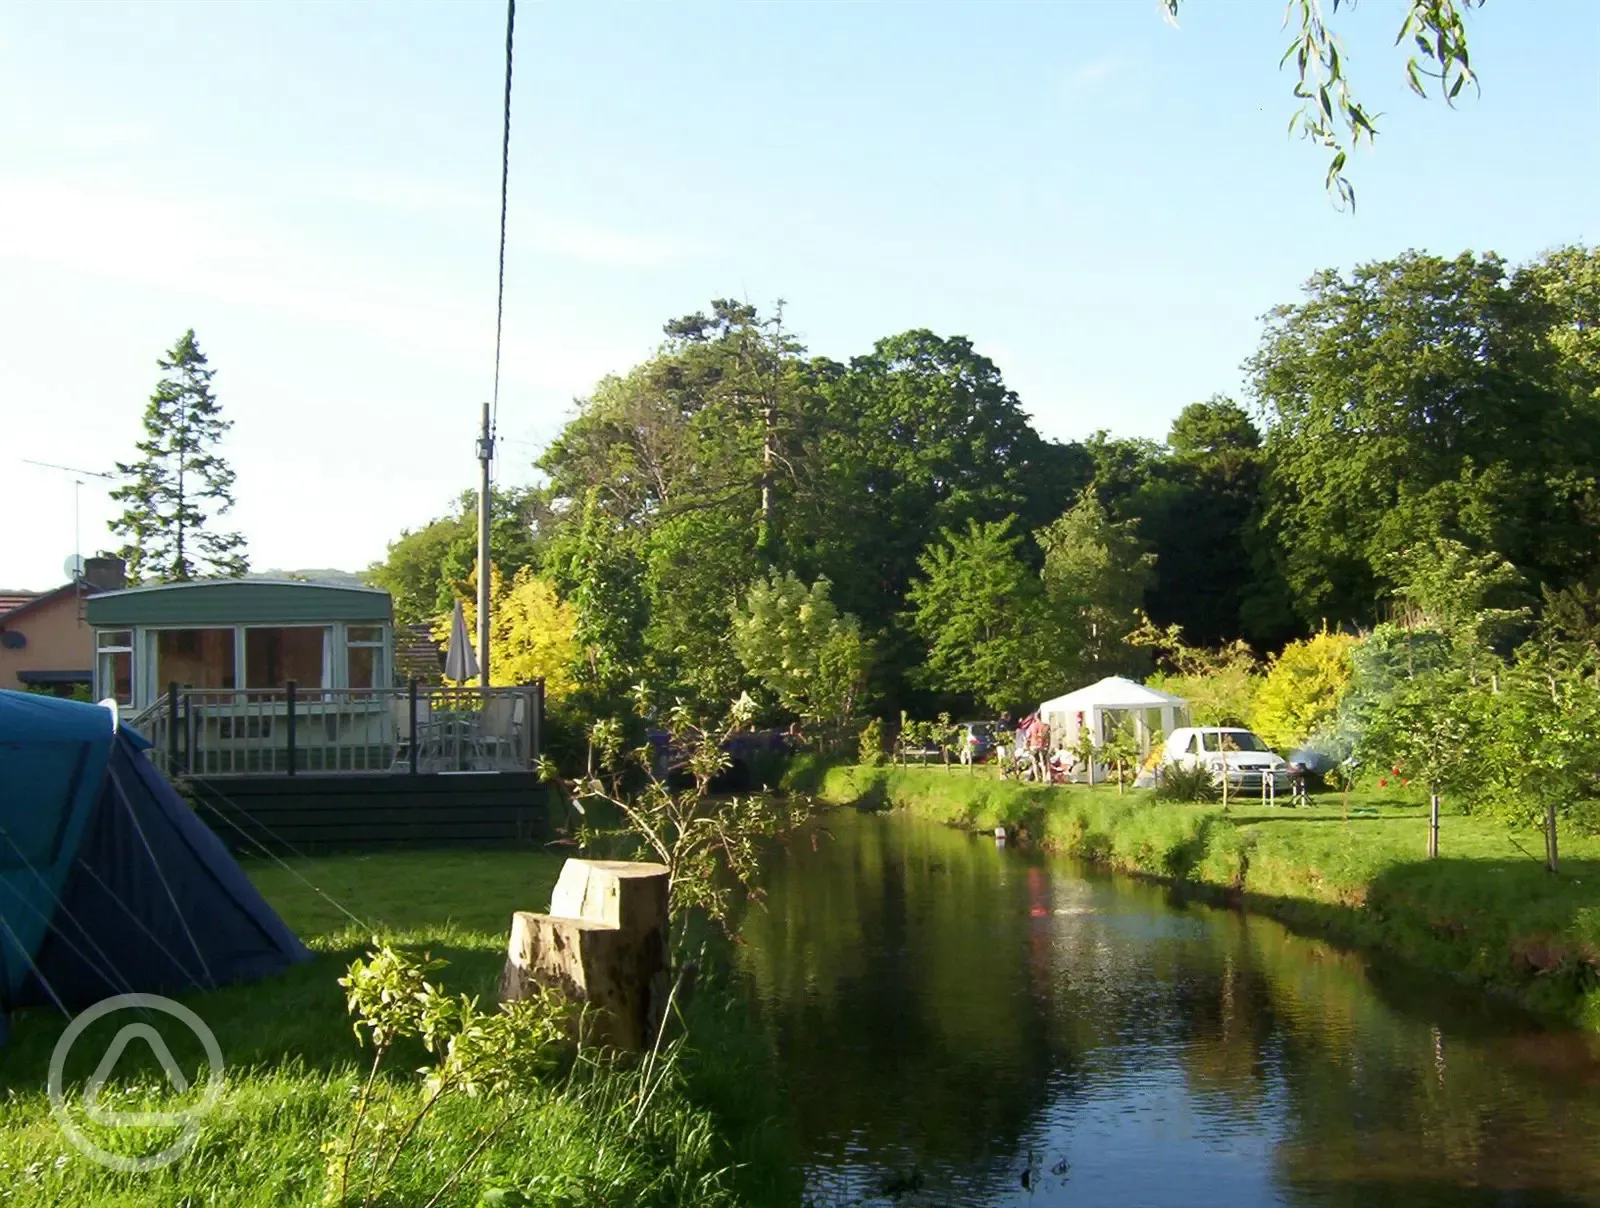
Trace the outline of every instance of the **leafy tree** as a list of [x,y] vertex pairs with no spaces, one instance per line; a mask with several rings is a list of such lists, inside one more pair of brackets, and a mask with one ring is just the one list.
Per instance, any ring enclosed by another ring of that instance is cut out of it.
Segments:
[[1125,640],[1138,624],[1144,593],[1154,578],[1155,558],[1142,547],[1132,522],[1111,521],[1093,488],[1086,488],[1072,508],[1035,536],[1044,553],[1043,581],[1049,606],[1059,620],[1065,642],[1073,655],[1073,670],[1082,675],[1107,675],[1132,670],[1129,646]]
[[1350,653],[1359,641],[1351,635],[1323,632],[1307,640],[1289,643],[1269,664],[1255,697],[1250,726],[1271,746],[1282,748],[1297,746],[1319,736],[1332,724],[1351,677]]
[[[389,545],[384,559],[369,566],[364,577],[368,583],[391,593],[398,624],[426,623],[451,610],[456,598],[474,598],[468,584],[475,582],[477,554],[477,491],[465,491],[458,498],[452,511],[415,530],[405,530]],[[525,489],[492,489],[491,494],[490,560],[503,575],[514,578],[524,567],[536,566],[539,553],[536,499]]]
[[916,676],[936,692],[966,697],[996,712],[1026,700],[1039,700],[1056,680],[1055,654],[1059,635],[1040,580],[1019,558],[1020,537],[1012,532],[1014,517],[992,523],[969,522],[964,533],[945,529],[941,542],[931,545],[918,561],[924,575],[907,593],[910,625],[928,645],[928,657]]
[[1491,811],[1514,825],[1536,824],[1545,834],[1547,869],[1558,872],[1558,820],[1580,802],[1600,795],[1600,752],[1594,737],[1600,730],[1600,688],[1589,675],[1582,659],[1569,659],[1569,650],[1532,643],[1524,647],[1502,691],[1486,701],[1488,767],[1486,801]]
[[729,615],[743,596],[758,560],[757,533],[739,518],[717,509],[680,513],[653,526],[643,540],[643,585],[648,621],[643,639],[652,682],[688,701],[697,712],[714,710],[719,702],[735,697],[745,682],[745,672],[729,639]]
[[110,527],[127,542],[119,552],[127,563],[129,582],[183,582],[202,574],[236,578],[249,570],[244,538],[236,532],[219,532],[206,528],[213,516],[227,513],[233,505],[234,472],[215,449],[232,424],[223,418],[212,388],[213,373],[190,328],[157,364],[163,373],[143,417],[144,439],[137,443],[138,460],[116,466],[126,480],[109,495],[127,506]]
[[[1080,449],[1043,440],[997,368],[965,339],[916,330],[878,341],[871,354],[853,358],[847,366],[814,365],[818,408],[811,421],[805,467],[808,483],[786,534],[788,553],[798,573],[827,575],[839,606],[859,617],[866,632],[881,636],[882,669],[892,695],[920,658],[920,646],[902,639],[899,618],[930,534],[1017,517],[1025,531],[1047,523],[1066,508],[1091,475]],[[1037,570],[1037,550],[1022,548],[1019,555]]]
[[555,580],[576,612],[574,639],[577,647],[576,676],[581,703],[593,713],[615,715],[624,705],[628,692],[643,672],[645,653],[642,641],[646,608],[641,561],[615,522],[594,504],[592,492],[583,525]]
[[732,645],[748,671],[777,696],[781,706],[805,719],[838,729],[850,721],[866,677],[868,652],[855,617],[839,613],[832,601],[827,579],[817,579],[809,588],[791,572],[759,581],[750,588],[744,606],[732,609]]
[[1272,554],[1302,620],[1365,623],[1392,582],[1387,572],[1396,552],[1420,538],[1445,537],[1474,548],[1498,550],[1535,585],[1574,582],[1595,564],[1592,515],[1597,419],[1592,400],[1575,397],[1561,348],[1550,333],[1560,326],[1547,275],[1509,273],[1499,256],[1464,254],[1451,260],[1411,252],[1393,260],[1360,265],[1348,278],[1330,270],[1311,279],[1304,302],[1271,312],[1261,347],[1249,363],[1255,394],[1269,423],[1262,523],[1276,538]]
[[1480,781],[1484,770],[1481,758],[1483,711],[1464,670],[1445,666],[1407,680],[1379,700],[1370,713],[1357,750],[1358,757],[1370,766],[1388,770],[1380,775],[1380,783],[1386,783],[1389,777],[1426,784],[1430,795],[1430,825],[1427,852],[1429,858],[1437,858],[1441,797],[1451,793],[1468,794]]
[[[579,658],[575,635],[577,620],[575,609],[561,600],[553,584],[525,565],[508,581],[497,566],[491,564],[490,619],[490,681],[493,686],[516,686],[544,680],[547,700],[559,703],[576,689],[575,667]],[[477,633],[475,583],[469,582],[463,609],[469,633]],[[442,614],[434,621],[433,635],[442,642],[448,641],[451,614]]]
[[1186,699],[1193,723],[1205,726],[1246,726],[1253,716],[1261,680],[1260,665],[1251,649],[1240,640],[1214,649],[1188,645],[1178,626],[1157,627],[1148,617],[1140,617],[1140,624],[1128,635],[1129,644],[1151,650],[1157,659],[1157,672],[1150,680],[1152,687]]
[[1522,576],[1511,564],[1493,553],[1473,554],[1465,545],[1449,538],[1433,537],[1401,551],[1394,559],[1390,577],[1399,584],[1394,594],[1403,605],[1403,624],[1444,634],[1451,643],[1458,661],[1474,681],[1486,662],[1495,663],[1491,649],[1525,623],[1530,611],[1524,606],[1505,606],[1519,599]]

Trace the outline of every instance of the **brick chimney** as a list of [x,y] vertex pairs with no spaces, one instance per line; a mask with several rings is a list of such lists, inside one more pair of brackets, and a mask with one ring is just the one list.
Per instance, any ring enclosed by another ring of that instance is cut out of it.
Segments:
[[84,582],[96,592],[113,591],[122,590],[126,585],[126,564],[121,558],[108,555],[86,558],[82,577]]

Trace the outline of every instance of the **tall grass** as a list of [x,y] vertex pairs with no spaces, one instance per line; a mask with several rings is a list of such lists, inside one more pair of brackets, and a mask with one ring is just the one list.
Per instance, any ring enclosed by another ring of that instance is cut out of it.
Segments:
[[[49,1012],[22,1013],[0,1060],[0,1205],[296,1205],[319,1202],[325,1191],[326,1144],[349,1130],[353,1102],[371,1054],[358,1046],[336,980],[374,938],[448,959],[439,977],[447,987],[492,1001],[512,911],[544,907],[562,860],[546,853],[455,852],[332,857],[294,863],[294,873],[266,864],[246,868],[263,892],[315,954],[313,960],[266,981],[185,998],[216,1034],[227,1066],[226,1090],[191,1151],[175,1165],[147,1173],[115,1174],[77,1154],[51,1119],[44,1085],[51,1051],[65,1024]],[[625,1067],[525,1090],[511,1119],[484,1144],[504,1105],[445,1100],[395,1169],[395,1184],[377,1203],[421,1206],[464,1164],[466,1174],[437,1202],[473,1206],[493,1189],[508,1203],[685,1205],[796,1204],[801,1194],[765,1053],[720,977],[711,976],[690,1006],[687,1044],[645,1113],[638,1113],[639,1078]],[[165,1089],[165,1077],[142,1046],[130,1046],[119,1063],[113,1089],[125,1110]],[[421,1051],[395,1059],[384,1086],[397,1113],[420,1102]],[[103,1037],[92,1027],[74,1047],[67,1080],[86,1079],[120,1022],[113,1016]],[[107,1130],[105,1144],[151,1147],[156,1132]],[[360,924],[306,886],[301,876],[361,918]],[[174,1050],[180,1064],[192,1071],[202,1064],[198,1054]]]
[[1600,839],[1588,834],[1563,837],[1563,872],[1549,875],[1537,858],[1543,847],[1536,832],[1520,834],[1491,819],[1450,813],[1443,821],[1440,860],[1425,859],[1427,807],[1418,793],[1328,794],[1298,808],[1263,806],[1257,797],[1237,798],[1228,811],[1215,804],[1160,803],[1146,790],[1119,795],[1113,788],[1034,785],[997,779],[994,774],[799,764],[791,772],[791,781],[833,804],[903,808],[929,819],[980,831],[1003,826],[1045,846],[1134,874],[1159,878],[1271,914],[1300,929],[1391,953],[1419,966],[1456,976],[1531,1006],[1600,1031]]

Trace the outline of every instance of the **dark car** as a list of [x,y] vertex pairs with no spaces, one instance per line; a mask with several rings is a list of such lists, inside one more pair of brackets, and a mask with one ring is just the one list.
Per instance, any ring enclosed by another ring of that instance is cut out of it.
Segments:
[[958,742],[964,745],[970,751],[973,762],[981,762],[990,758],[994,755],[997,745],[995,723],[986,721],[969,721],[958,724]]

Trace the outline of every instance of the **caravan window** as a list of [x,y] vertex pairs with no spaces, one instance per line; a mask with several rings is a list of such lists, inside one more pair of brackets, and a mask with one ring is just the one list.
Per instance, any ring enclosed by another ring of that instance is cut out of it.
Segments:
[[304,688],[320,688],[325,686],[324,665],[325,629],[321,627],[300,626],[275,628],[251,627],[245,631],[245,686],[250,689],[282,689],[291,681]]
[[347,631],[347,683],[350,689],[370,689],[383,686],[383,628],[379,626],[350,626]]
[[175,682],[182,687],[206,689],[235,689],[235,630],[230,628],[158,630],[156,634],[156,672],[159,691],[165,692],[168,684]]
[[132,706],[133,651],[132,632],[128,630],[100,631],[97,635],[97,681],[100,698],[111,697],[121,706]]

